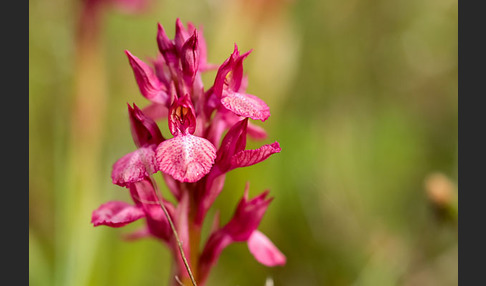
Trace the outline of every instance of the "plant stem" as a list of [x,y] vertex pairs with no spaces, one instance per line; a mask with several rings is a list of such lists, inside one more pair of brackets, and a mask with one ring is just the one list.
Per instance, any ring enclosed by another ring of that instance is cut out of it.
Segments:
[[[168,212],[163,203],[162,198],[162,194],[152,176],[150,176],[150,179],[156,193],[156,196],[161,207],[164,213],[167,218],[169,223],[172,230],[178,246],[180,254],[190,278],[193,285],[193,286],[197,286],[197,284],[193,275],[190,267],[188,262],[186,258],[182,247],[182,243],[179,237],[173,222]],[[159,201],[158,197],[159,199],[158,193],[160,193],[160,195],[161,199]]]

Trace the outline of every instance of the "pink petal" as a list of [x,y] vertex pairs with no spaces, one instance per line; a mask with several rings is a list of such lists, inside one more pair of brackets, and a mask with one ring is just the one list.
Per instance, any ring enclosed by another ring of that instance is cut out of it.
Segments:
[[147,226],[145,226],[142,228],[137,230],[123,235],[123,239],[127,240],[128,241],[132,241],[147,237],[149,237],[152,235],[149,230]]
[[187,40],[189,37],[190,36],[188,32],[185,28],[180,19],[181,18],[177,18],[176,21],[176,26],[174,38],[174,43],[178,51],[181,51],[183,45]]
[[267,138],[267,134],[265,130],[261,127],[250,122],[248,125],[248,135],[252,138],[256,140],[262,140]]
[[157,39],[158,47],[160,52],[164,58],[165,62],[169,65],[174,66],[178,66],[178,58],[176,48],[173,41],[170,40],[165,32],[164,28],[163,27],[159,22],[158,24],[158,28]]
[[204,283],[208,276],[212,267],[216,264],[220,256],[222,251],[233,242],[230,236],[223,232],[225,231],[217,230],[219,231],[212,232],[207,241],[200,256],[199,261],[200,279],[199,283]]
[[196,182],[204,176],[210,171],[216,157],[216,148],[206,139],[189,134],[174,137],[159,144],[156,150],[156,159],[160,170],[172,176],[177,180],[184,182]]
[[[169,242],[172,235],[172,231],[169,223],[165,214],[160,206],[161,205],[145,205],[146,216],[146,220],[149,231],[152,235],[161,239],[167,242]],[[173,219],[173,210],[169,211],[168,204],[164,203],[172,219]]]
[[286,262],[286,258],[278,249],[264,234],[257,230],[255,230],[250,237],[248,241],[248,246],[250,251],[257,261],[264,265],[271,267],[280,265],[284,265]]
[[200,58],[198,46],[198,36],[196,30],[193,35],[184,43],[181,49],[181,63],[183,74],[186,80],[188,85],[191,85],[198,70],[199,64],[199,58]]
[[113,166],[111,177],[114,184],[122,186],[126,186],[132,183],[140,181],[149,176],[157,171],[156,163],[155,158],[155,145],[151,145],[146,147],[140,148],[135,151],[125,155],[116,162]]
[[168,99],[168,95],[165,88],[159,80],[153,70],[145,63],[135,56],[131,54],[128,50],[125,50],[126,55],[128,56],[129,62],[132,68],[138,85],[141,93],[145,97],[151,101],[156,103],[167,104]]
[[264,145],[258,149],[252,150],[244,150],[239,152],[232,157],[231,163],[232,169],[240,167],[245,167],[253,165],[263,161],[273,154],[281,152],[280,146],[278,142],[275,142],[269,145]]
[[129,111],[130,127],[133,139],[137,147],[155,144],[157,145],[163,141],[164,139],[157,125],[154,120],[147,116],[133,103],[133,109],[129,104],[128,107]]
[[231,159],[233,155],[239,152],[244,150],[246,145],[246,139],[248,122],[247,118],[235,123],[229,130],[226,134],[222,141],[217,153],[216,164],[224,173],[229,170],[231,166]]
[[223,228],[224,232],[228,234],[234,241],[244,241],[248,240],[250,236],[257,228],[273,198],[267,198],[269,191],[265,191],[259,195],[249,200],[248,199],[249,184],[247,183],[243,197],[240,201],[234,213],[232,218]]
[[235,49],[233,53],[219,66],[215,79],[213,86],[214,92],[214,93],[218,99],[222,96],[223,88],[225,84],[226,78],[228,74],[233,68],[234,62],[238,56],[239,54],[235,45]]
[[[231,78],[228,84],[228,87],[232,90],[237,92],[244,89],[241,88],[243,77],[243,60],[250,54],[252,50],[249,50],[249,51],[245,53],[237,58],[233,67],[231,75]],[[246,90],[247,81],[244,83],[244,87]]]
[[144,217],[144,212],[139,208],[122,201],[110,201],[102,205],[92,213],[92,222],[94,226],[105,225],[112,227],[120,227]]
[[[160,205],[160,200],[156,194],[153,183],[149,178],[147,178],[141,181],[129,185],[131,197],[138,206],[145,211],[146,223],[149,231],[152,235],[161,239],[168,243],[172,233],[167,219]],[[165,207],[172,218],[174,218],[175,209],[172,203],[166,200],[162,200]]]
[[167,118],[168,114],[168,109],[165,104],[152,103],[152,104],[142,109],[142,112],[147,116],[153,120],[156,121],[163,118]]
[[257,120],[265,121],[270,116],[270,112],[269,108],[265,102],[259,98],[253,95],[249,94],[234,92],[227,89],[223,94],[221,101],[222,105],[236,114],[244,117],[248,117]]

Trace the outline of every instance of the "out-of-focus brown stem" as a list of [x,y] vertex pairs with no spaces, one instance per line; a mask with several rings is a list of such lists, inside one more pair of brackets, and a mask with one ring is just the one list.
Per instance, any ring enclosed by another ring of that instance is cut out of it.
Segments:
[[74,41],[74,57],[73,89],[69,108],[68,129],[69,142],[64,170],[65,174],[64,180],[65,184],[62,195],[57,203],[58,219],[62,235],[57,236],[58,242],[59,266],[67,270],[59,272],[55,285],[81,285],[87,283],[95,255],[98,240],[95,232],[88,231],[90,227],[88,218],[90,212],[99,200],[99,195],[101,176],[101,153],[107,94],[106,87],[104,60],[100,41],[99,12],[92,7],[87,7],[88,2],[84,2],[77,24],[77,29]]
[[100,41],[100,19],[101,13],[99,4],[93,5],[89,5],[89,1],[86,1],[78,23],[76,38],[76,66],[74,98],[72,104],[71,133],[71,141],[76,151],[81,159],[92,158],[99,158],[99,154],[103,129],[107,95],[105,75],[104,58]]

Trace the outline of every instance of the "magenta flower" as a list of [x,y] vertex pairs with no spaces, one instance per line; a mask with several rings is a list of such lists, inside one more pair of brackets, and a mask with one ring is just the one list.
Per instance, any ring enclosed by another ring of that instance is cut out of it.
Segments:
[[244,195],[237,207],[232,219],[224,226],[213,231],[206,244],[200,257],[199,263],[201,276],[201,281],[204,282],[211,268],[216,262],[223,249],[232,243],[247,241],[250,251],[257,261],[267,266],[275,266],[285,264],[286,258],[273,244],[264,234],[256,230],[272,198],[267,198],[268,190],[248,201],[248,184],[247,184]]
[[186,94],[173,104],[170,111],[169,128],[174,137],[161,143],[157,148],[157,160],[159,169],[163,172],[170,175],[175,179],[182,182],[196,182],[210,171],[216,156],[216,149],[211,142],[204,138],[192,135],[195,131],[196,125],[195,113],[188,95]]
[[[158,24],[157,41],[159,52],[148,65],[129,51],[125,51],[141,94],[150,103],[142,109],[128,105],[130,128],[136,149],[120,158],[114,163],[111,176],[114,184],[128,189],[133,204],[120,201],[106,202],[92,213],[92,222],[94,226],[120,227],[141,219],[145,220],[144,227],[124,237],[131,240],[146,237],[158,238],[172,250],[175,266],[170,279],[172,285],[178,285],[178,279],[187,285],[194,279],[200,286],[205,284],[211,270],[224,248],[232,243],[247,242],[250,252],[258,262],[270,267],[285,264],[286,258],[264,234],[256,229],[273,198],[268,198],[268,190],[249,200],[247,186],[231,220],[223,226],[219,226],[219,216],[215,217],[212,229],[202,249],[199,249],[202,226],[213,203],[223,189],[226,174],[234,169],[254,165],[281,151],[279,143],[265,144],[254,150],[246,149],[247,136],[257,139],[264,139],[267,135],[261,127],[251,124],[250,120],[266,121],[270,115],[269,107],[263,100],[251,94],[246,93],[247,79],[243,71],[243,63],[250,51],[241,55],[236,45],[231,55],[219,67],[208,63],[206,45],[202,32],[190,23],[185,27],[177,18],[174,39],[169,39],[162,26]],[[174,204],[161,198],[152,176],[160,172],[169,190],[177,200]],[[206,90],[203,85],[201,76],[203,72],[218,68],[213,85]],[[166,118],[171,137],[164,137],[155,121]],[[171,229],[171,220],[175,228]]]

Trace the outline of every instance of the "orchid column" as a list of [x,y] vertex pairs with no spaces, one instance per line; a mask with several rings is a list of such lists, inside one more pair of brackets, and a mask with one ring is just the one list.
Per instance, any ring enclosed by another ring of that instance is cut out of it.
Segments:
[[[150,103],[144,108],[128,105],[131,131],[137,149],[121,158],[113,165],[112,178],[113,183],[128,189],[134,204],[118,201],[111,201],[100,206],[92,215],[92,223],[96,226],[103,225],[119,227],[145,217],[144,228],[129,235],[132,239],[149,236],[160,240],[172,250],[174,261],[173,274],[170,279],[172,285],[179,285],[178,279],[185,285],[193,284],[204,285],[212,268],[224,248],[234,242],[247,242],[251,253],[261,263],[267,266],[284,265],[286,258],[264,234],[256,230],[272,199],[268,197],[268,190],[252,199],[248,198],[249,188],[248,184],[231,220],[222,226],[217,215],[214,219],[210,235],[202,245],[201,229],[210,208],[224,187],[225,176],[231,170],[256,164],[281,151],[278,141],[253,150],[246,150],[247,135],[255,139],[262,139],[266,137],[264,129],[252,124],[249,120],[267,120],[270,115],[269,108],[264,101],[254,95],[246,93],[247,79],[243,72],[243,61],[251,52],[240,54],[236,44],[232,54],[219,67],[206,62],[206,46],[203,35],[189,22],[186,29],[177,18],[174,39],[169,39],[162,26],[158,25],[157,43],[160,52],[150,66],[126,50],[127,55],[141,93]],[[159,172],[176,200],[175,204],[163,199],[152,176]],[[201,73],[218,68],[213,85],[206,90],[202,84]],[[163,136],[156,122],[166,118],[171,135]]]

